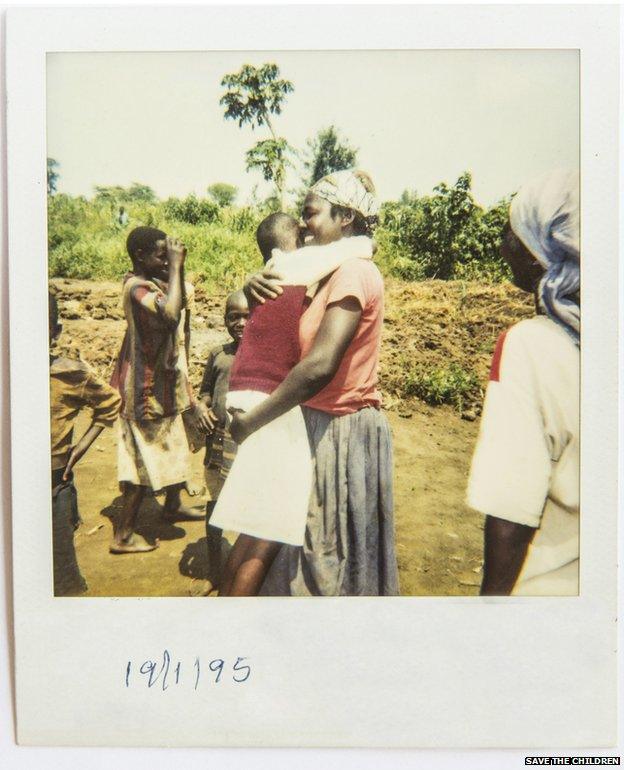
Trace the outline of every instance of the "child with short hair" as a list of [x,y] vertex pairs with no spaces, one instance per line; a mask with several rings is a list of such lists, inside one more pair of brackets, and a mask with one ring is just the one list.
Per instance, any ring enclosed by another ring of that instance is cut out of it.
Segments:
[[[212,516],[213,525],[241,533],[229,556],[220,595],[256,595],[281,543],[302,545],[312,480],[312,464],[306,428],[300,407],[296,407],[251,435],[239,449]],[[300,359],[299,322],[305,308],[306,296],[314,293],[318,282],[328,276],[348,259],[372,257],[373,245],[370,238],[363,236],[344,239],[325,245],[301,247],[301,230],[295,218],[277,212],[263,220],[257,231],[257,241],[267,267],[281,274],[281,295],[273,302],[253,305],[247,326],[232,367],[227,404],[229,411],[248,411],[266,399],[284,379]]]
[[226,396],[228,391],[230,372],[249,314],[249,308],[247,299],[242,291],[237,291],[230,294],[226,300],[224,319],[225,326],[231,338],[230,342],[217,346],[210,351],[205,368],[198,401],[198,424],[206,433],[206,450],[204,462],[206,484],[211,497],[206,506],[206,532],[208,548],[209,579],[214,589],[218,586],[221,574],[221,545],[222,529],[210,526],[210,518],[222,487],[233,461],[237,447],[226,428]]
[[180,492],[188,478],[190,455],[182,414],[195,406],[188,376],[188,353],[190,333],[190,307],[193,295],[193,285],[184,282],[185,245],[153,227],[139,227],[132,230],[127,239],[127,250],[134,269],[124,279],[123,304],[127,328],[111,383],[120,392],[122,401],[118,449],[118,477],[123,490],[123,509],[114,524],[114,535],[109,552],[117,554],[151,551],[158,547],[158,541],[150,543],[134,531],[137,516],[146,489],[166,492],[164,515],[168,521],[202,519],[204,514],[197,514],[181,505]]
[[[51,351],[50,358],[51,456],[52,484],[53,562],[54,594],[58,596],[80,595],[87,590],[87,585],[80,571],[74,547],[74,532],[81,520],[78,509],[76,488],[73,483],[73,468],[86,452],[105,427],[111,427],[119,412],[121,400],[118,393],[96,376],[84,362],[60,357]],[[55,296],[49,293],[49,337],[51,347],[62,331],[58,320],[58,306]],[[74,423],[80,411],[85,408],[92,411],[92,423],[78,442],[72,447]]]

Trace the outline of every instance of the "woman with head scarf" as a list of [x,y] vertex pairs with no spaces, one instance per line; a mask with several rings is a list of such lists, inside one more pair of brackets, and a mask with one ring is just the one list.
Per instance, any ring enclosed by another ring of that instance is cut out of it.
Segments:
[[579,173],[560,171],[547,174],[524,186],[512,200],[509,224],[504,234],[501,252],[511,268],[516,286],[535,295],[537,316],[518,323],[499,337],[494,353],[478,441],[473,459],[468,490],[468,504],[486,515],[482,595],[578,595],[579,523],[579,466],[580,250]]
[[[349,260],[322,282],[299,322],[301,359],[282,383],[262,404],[246,413],[233,415],[231,433],[238,442],[301,403],[314,460],[314,476],[303,546],[282,545],[260,592],[266,595],[398,595],[398,575],[394,542],[392,486],[392,444],[388,423],[380,408],[380,395],[377,389],[379,355],[383,310],[383,281],[377,268],[371,260]],[[303,206],[302,222],[310,243],[325,244],[357,235],[371,235],[380,209],[370,177],[361,171],[345,170],[325,176],[310,189]],[[258,302],[275,294],[276,286],[257,276],[248,285],[249,292]]]

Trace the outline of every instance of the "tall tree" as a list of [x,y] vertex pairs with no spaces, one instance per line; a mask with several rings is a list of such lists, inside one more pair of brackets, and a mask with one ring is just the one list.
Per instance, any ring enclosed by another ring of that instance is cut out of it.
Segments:
[[256,127],[266,126],[270,134],[270,138],[259,142],[247,152],[247,169],[260,169],[265,179],[274,182],[281,208],[283,208],[283,194],[288,156],[292,149],[286,140],[276,134],[273,124],[272,116],[281,114],[283,104],[288,94],[294,92],[294,86],[290,81],[280,78],[280,68],[275,63],[266,63],[258,67],[245,63],[238,72],[224,75],[220,85],[227,89],[219,101],[225,108],[224,118],[238,121],[239,127],[250,125],[253,131]]
[[48,195],[54,195],[57,191],[57,185],[60,174],[58,173],[59,163],[55,159],[47,157],[47,191]]
[[238,191],[238,187],[225,183],[219,182],[211,185],[207,188],[207,192],[221,208],[231,206],[236,198]]
[[306,185],[310,186],[329,173],[350,168],[356,165],[358,150],[350,146],[349,141],[341,139],[337,129],[332,125],[319,131],[315,138],[307,141],[308,149],[307,153],[308,157],[304,162],[306,173]]

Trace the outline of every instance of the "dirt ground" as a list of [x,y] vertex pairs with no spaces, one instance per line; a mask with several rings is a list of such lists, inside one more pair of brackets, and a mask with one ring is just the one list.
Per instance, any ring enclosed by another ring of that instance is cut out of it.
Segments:
[[[471,365],[485,385],[489,360],[497,335],[515,321],[532,313],[530,303],[509,286],[486,287],[435,281],[415,285],[389,281],[380,377],[395,445],[395,511],[397,551],[402,595],[453,596],[476,595],[481,578],[483,518],[463,504],[470,459],[478,431],[479,403],[469,404],[463,415],[448,406],[431,407],[417,400],[406,401],[397,394],[401,374],[398,353],[414,356],[428,366],[451,360]],[[112,528],[110,520],[121,503],[116,477],[116,438],[114,430],[104,432],[75,471],[82,523],[75,537],[77,556],[92,596],[201,596],[209,593],[205,524],[201,522],[165,523],[160,516],[161,500],[151,497],[144,502],[137,529],[149,539],[160,538],[160,547],[151,553],[113,556],[108,551]],[[53,279],[50,284],[59,301],[63,333],[59,346],[61,354],[80,356],[104,376],[109,376],[125,330],[117,284]],[[208,350],[228,338],[222,325],[223,297],[210,297],[198,290],[192,333],[190,370],[192,383],[197,387]],[[193,482],[203,483],[201,451],[192,458]],[[203,510],[204,497],[184,501]],[[235,536],[228,532],[223,542],[224,554]],[[79,434],[89,422],[85,414],[77,425]]]

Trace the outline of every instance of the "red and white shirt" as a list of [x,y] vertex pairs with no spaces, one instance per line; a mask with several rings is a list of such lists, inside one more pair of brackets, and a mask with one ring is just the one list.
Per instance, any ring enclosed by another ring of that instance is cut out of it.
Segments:
[[486,515],[537,528],[513,593],[517,595],[578,595],[579,521],[579,390],[579,349],[561,327],[545,316],[538,316],[518,323],[499,337],[494,354],[479,435],[473,459],[468,488],[467,502],[473,508]]
[[[274,249],[273,257],[267,265],[282,276],[283,293],[274,300],[253,306],[231,370],[229,385],[229,391],[252,390],[271,394],[303,356],[300,341],[300,324],[305,307],[306,295],[316,289],[317,283],[331,274],[341,275],[341,269],[349,263],[357,265],[372,264],[372,241],[364,236],[354,236],[323,245],[306,246],[289,253]],[[333,275],[329,280],[330,285],[334,279]],[[322,287],[317,294],[325,292]]]

